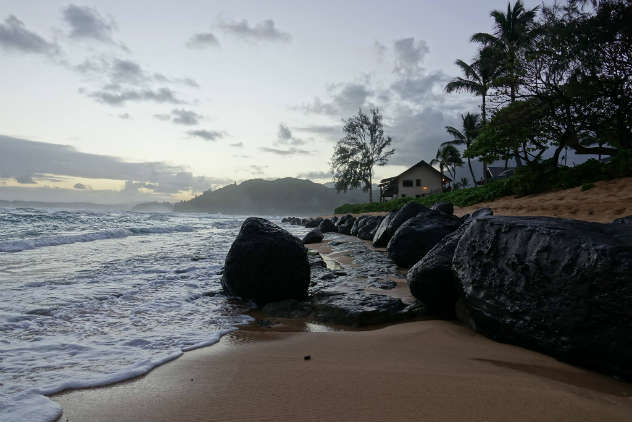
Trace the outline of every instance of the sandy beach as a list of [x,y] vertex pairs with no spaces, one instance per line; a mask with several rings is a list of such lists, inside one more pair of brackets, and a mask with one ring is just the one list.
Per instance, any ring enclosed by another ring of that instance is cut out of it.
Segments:
[[[106,387],[66,392],[52,397],[65,409],[60,421],[199,420],[577,420],[632,420],[632,385],[591,371],[571,366],[539,353],[490,340],[455,322],[434,320],[408,322],[375,329],[346,331],[306,323],[300,320],[276,319],[270,328],[254,323],[222,338],[217,345],[190,352],[140,378]],[[631,179],[599,183],[586,193],[578,188],[523,198],[508,198],[455,210],[460,215],[488,205],[498,214],[558,216],[605,222],[632,213]],[[326,241],[309,247],[321,253],[329,266],[354,266],[353,256],[334,252]],[[403,277],[390,293],[403,299],[412,299]],[[258,319],[266,319],[264,314],[252,314]]]
[[61,421],[195,420],[544,420],[629,420],[632,416],[632,386],[592,372],[570,366],[543,355],[513,346],[493,342],[454,323],[443,321],[417,321],[369,331],[320,332],[281,332],[244,329],[227,336],[217,345],[192,352],[135,380],[103,388],[69,392],[54,397],[65,409]]

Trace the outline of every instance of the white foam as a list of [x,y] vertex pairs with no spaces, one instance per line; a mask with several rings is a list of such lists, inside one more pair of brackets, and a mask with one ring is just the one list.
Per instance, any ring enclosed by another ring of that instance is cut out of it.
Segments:
[[95,232],[72,235],[61,235],[35,238],[33,239],[25,239],[0,242],[0,252],[17,252],[44,247],[53,246],[83,242],[89,242],[99,240],[121,238],[137,235],[159,234],[179,232],[191,232],[195,230],[191,227],[186,225],[180,225],[169,227],[141,227],[122,229],[106,230]]

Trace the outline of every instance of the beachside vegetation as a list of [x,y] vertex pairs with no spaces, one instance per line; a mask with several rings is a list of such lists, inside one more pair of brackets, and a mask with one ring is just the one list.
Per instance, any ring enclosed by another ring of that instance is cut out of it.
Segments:
[[336,190],[345,192],[350,189],[361,188],[369,193],[369,203],[373,202],[372,191],[372,185],[374,166],[384,166],[396,150],[388,148],[392,142],[392,138],[384,134],[382,113],[376,108],[371,108],[367,114],[359,109],[358,114],[344,121],[343,131],[345,135],[337,143],[330,163]]
[[[447,146],[463,147],[462,156],[470,163],[472,159],[479,159],[485,166],[499,160],[516,164],[515,176],[490,182],[487,171],[483,180],[475,180],[476,187],[457,190],[462,185],[453,183],[449,191],[422,198],[405,198],[378,204],[337,207],[336,212],[388,211],[412,200],[428,205],[440,201],[449,201],[461,207],[507,195],[524,195],[591,184],[596,181],[632,175],[632,0],[581,1],[575,0],[529,9],[519,0],[508,3],[506,10],[491,11],[493,31],[473,34],[471,41],[478,47],[472,61],[456,60],[462,75],[449,81],[445,88],[447,93],[464,92],[481,97],[480,116],[473,112],[462,115],[462,128],[446,127],[453,139],[443,144],[432,163],[452,174],[457,163],[448,164],[443,149]],[[569,151],[598,157],[575,167],[567,167],[565,158]]]

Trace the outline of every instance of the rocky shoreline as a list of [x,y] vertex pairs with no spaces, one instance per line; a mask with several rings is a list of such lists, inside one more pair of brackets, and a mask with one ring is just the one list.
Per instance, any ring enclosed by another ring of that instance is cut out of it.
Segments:
[[[305,219],[286,217],[281,222],[313,228],[302,241],[267,220],[252,217],[246,220],[228,255],[222,283],[227,291],[257,304],[264,315],[282,318],[303,318],[308,321],[357,327],[428,318],[456,319],[489,338],[543,352],[559,359],[628,380],[632,379],[632,269],[632,218],[620,219],[611,224],[591,223],[558,218],[493,216],[491,210],[484,209],[460,218],[453,216],[451,203],[437,204],[430,209],[414,202],[384,216],[351,216]],[[321,255],[302,246],[325,241],[332,254],[348,254],[354,261],[342,270],[328,265]],[[406,277],[411,296],[406,302],[388,293],[403,277],[402,268],[410,268]],[[241,284],[250,288],[237,293],[234,287]]]

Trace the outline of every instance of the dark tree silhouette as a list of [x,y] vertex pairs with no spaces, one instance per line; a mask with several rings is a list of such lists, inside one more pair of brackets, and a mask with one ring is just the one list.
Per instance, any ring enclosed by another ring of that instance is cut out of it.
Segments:
[[392,141],[391,136],[385,136],[382,123],[383,117],[379,109],[373,108],[366,114],[360,109],[356,115],[344,121],[343,129],[345,136],[339,140],[335,147],[331,162],[334,183],[337,191],[346,191],[351,188],[361,187],[365,191],[369,190],[369,201],[372,202],[372,182],[374,165],[383,166],[394,153],[394,149],[388,149]]

